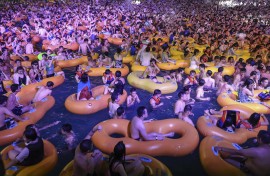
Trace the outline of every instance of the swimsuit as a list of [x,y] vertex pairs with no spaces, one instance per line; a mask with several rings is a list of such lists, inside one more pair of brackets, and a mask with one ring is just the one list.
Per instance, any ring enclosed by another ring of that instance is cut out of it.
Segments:
[[149,99],[153,99],[154,100],[156,105],[159,105],[161,102],[160,98],[156,98],[153,96]]

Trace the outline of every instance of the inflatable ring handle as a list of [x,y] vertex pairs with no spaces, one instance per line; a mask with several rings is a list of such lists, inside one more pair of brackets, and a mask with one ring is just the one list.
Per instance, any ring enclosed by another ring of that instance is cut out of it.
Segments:
[[215,156],[219,156],[219,155],[218,151],[213,148],[216,146],[212,146],[212,151]]
[[232,143],[232,146],[238,150],[241,150],[243,148],[241,146],[236,143]]
[[144,157],[139,157],[140,160],[146,163],[151,163],[152,161],[153,160],[147,157],[142,156]]

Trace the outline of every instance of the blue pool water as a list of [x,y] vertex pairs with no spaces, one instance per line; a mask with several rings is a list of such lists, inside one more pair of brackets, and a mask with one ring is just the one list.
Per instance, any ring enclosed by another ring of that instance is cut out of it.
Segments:
[[[75,68],[64,69],[66,76],[66,80],[62,85],[54,89],[52,94],[56,101],[54,107],[47,112],[43,119],[38,122],[37,126],[40,127],[50,124],[56,121],[60,121],[60,123],[41,132],[41,136],[46,139],[47,137],[55,146],[59,153],[58,163],[52,172],[47,175],[53,176],[57,176],[68,162],[73,159],[74,152],[70,151],[67,151],[63,137],[58,134],[60,128],[64,123],[68,123],[72,124],[75,133],[77,137],[77,144],[83,139],[96,124],[109,118],[108,109],[105,109],[94,114],[88,115],[76,115],[67,111],[64,106],[65,99],[70,95],[76,92],[77,86],[74,77]],[[206,175],[200,163],[198,148],[191,154],[184,157],[155,157],[168,166],[168,168],[172,171],[173,175],[198,176],[204,176]],[[177,94],[182,89],[180,85],[177,91],[169,95],[173,96],[170,100],[166,99],[163,99],[164,104],[161,109],[152,111],[149,112],[149,118],[161,119],[172,118],[174,117],[173,107],[177,99]],[[211,102],[197,102],[193,109],[194,116],[191,118],[195,125],[198,118],[203,115],[204,108],[220,109],[220,106],[216,103],[215,92],[207,93],[205,96],[211,96]],[[149,99],[151,94],[143,90],[136,89],[141,101],[142,102],[131,109],[126,109],[126,115],[129,120],[136,114],[136,107],[143,105],[149,108]],[[91,81],[92,87],[103,84],[102,83],[101,77],[90,77]],[[129,93],[131,86],[127,84],[125,88]],[[195,97],[195,91],[193,90],[190,96]]]

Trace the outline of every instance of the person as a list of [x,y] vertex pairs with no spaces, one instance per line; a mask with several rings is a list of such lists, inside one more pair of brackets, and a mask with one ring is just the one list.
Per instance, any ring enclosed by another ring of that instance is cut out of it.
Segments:
[[7,126],[6,121],[5,123],[6,116],[13,118],[19,121],[24,121],[28,119],[27,117],[22,118],[22,117],[16,115],[11,111],[7,108],[6,107],[7,101],[8,99],[9,98],[3,95],[0,95],[0,131],[7,129],[8,129]]
[[3,82],[4,80],[5,79],[1,76],[4,74],[0,73],[0,95],[3,95],[7,93],[6,89]]
[[116,111],[115,115],[114,115],[113,119],[125,119],[126,118],[125,115],[125,111],[124,107],[120,106],[119,106]]
[[29,72],[29,76],[32,83],[36,83],[41,81],[43,78],[43,76],[41,70],[39,70],[39,68],[38,61],[32,61],[31,64],[31,68]]
[[35,96],[32,101],[33,103],[36,102],[40,101],[46,97],[51,95],[53,86],[54,86],[54,83],[52,81],[48,81],[46,84],[46,86],[39,86],[37,87],[38,91],[36,92]]
[[136,103],[140,103],[140,100],[137,94],[136,89],[137,88],[131,88],[130,91],[130,95],[128,95],[127,100],[127,107],[131,107]]
[[26,145],[23,148],[18,146],[14,146],[14,149],[9,151],[8,154],[9,159],[11,160],[5,167],[5,169],[9,169],[12,166],[18,164],[22,166],[29,166],[34,165],[42,161],[44,157],[44,144],[42,139],[40,138],[42,137],[38,137],[36,132],[34,129],[30,128],[30,129],[25,130],[23,134],[23,138]]
[[206,76],[207,77],[203,78],[205,82],[204,89],[207,90],[214,89],[215,87],[215,80],[211,77],[212,75],[212,71],[211,70],[207,70],[206,75]]
[[177,116],[183,112],[184,110],[184,108],[186,104],[184,100],[184,97],[185,93],[186,92],[182,91],[178,93],[178,99],[175,104],[174,107],[174,112],[176,116],[177,114]]
[[178,68],[177,71],[176,75],[176,79],[177,83],[181,83],[183,78],[184,70],[184,68]]
[[81,79],[79,83],[78,82],[77,95],[77,100],[89,100],[94,99],[92,95],[91,89],[91,85],[90,80],[87,74],[88,73],[83,73],[81,77]]
[[[256,147],[254,147],[246,149],[241,149],[239,150],[216,146],[215,145],[214,150],[219,152],[221,153],[221,157],[227,162],[237,168],[250,175],[262,176],[266,176],[270,175],[270,169],[269,165],[270,161],[270,133],[264,130],[262,130],[258,132],[257,138],[259,145]],[[226,154],[228,155],[223,155]]]
[[13,81],[14,83],[20,85],[18,86],[22,86],[29,85],[31,82],[29,77],[25,72],[23,68],[24,67],[19,66],[17,69],[17,74],[16,72],[13,76]]
[[199,66],[199,70],[198,79],[202,79],[206,77],[206,73],[205,68],[206,68],[205,64],[200,64]]
[[[254,130],[252,129],[257,128],[261,126],[268,126],[269,124],[268,120],[267,119],[263,114],[254,113],[250,115],[249,119],[245,120],[240,120],[240,121],[237,125],[237,127],[249,129],[247,130]],[[261,118],[263,118],[263,121],[260,121]]]
[[190,67],[189,68],[193,70],[197,69],[199,64],[200,64],[200,63],[197,58],[198,55],[200,51],[197,49],[195,49],[193,55],[190,59]]
[[221,86],[219,85],[221,81],[222,83],[222,75],[224,68],[225,67],[219,67],[218,70],[219,71],[215,73],[213,77],[214,77],[216,85],[216,87],[217,87]]
[[162,84],[161,83],[159,80],[158,82],[157,75],[160,71],[160,69],[158,68],[156,64],[156,60],[155,59],[151,59],[150,62],[150,66],[147,66],[146,70],[143,73],[140,78],[143,79],[145,78],[145,75],[147,75],[146,77],[154,82],[158,84]]
[[150,66],[152,61],[155,60],[155,64],[157,61],[154,56],[150,51],[150,47],[148,45],[145,50],[145,51],[142,52],[140,56],[140,62],[142,66],[148,66],[146,67]]
[[165,98],[169,99],[173,96],[164,96],[163,98],[160,90],[159,89],[155,89],[153,94],[149,101],[152,108],[155,109],[163,105],[164,103],[160,101],[162,100],[160,99]]
[[105,95],[109,93],[109,92],[113,92],[113,90],[110,86],[111,84],[115,79],[115,77],[112,72],[108,69],[106,69],[102,77],[102,80],[105,85],[104,94]]
[[88,40],[86,37],[83,42],[84,43],[81,43],[79,47],[79,51],[77,52],[82,53],[82,55],[86,56],[87,54],[91,52],[91,50],[88,44]]
[[263,77],[259,80],[259,85],[257,86],[257,90],[262,90],[267,89],[269,82],[269,80],[267,78]]
[[196,99],[202,101],[209,101],[210,99],[210,97],[204,97],[204,93],[205,93],[204,89],[205,81],[204,79],[200,79],[199,81],[199,85],[196,90]]
[[142,163],[137,157],[127,156],[126,155],[126,148],[124,143],[122,142],[124,141],[119,141],[115,146],[113,151],[115,152],[111,153],[109,160],[109,171],[111,176],[142,176],[144,173],[145,168]]
[[2,155],[0,153],[0,175],[3,175],[4,176],[6,172],[5,171],[4,163],[2,159]]
[[233,82],[233,86],[235,90],[238,90],[240,85],[243,84],[243,80],[245,77],[246,69],[244,68],[240,68],[240,74],[239,72],[235,74]]
[[196,74],[195,70],[191,70],[190,73],[190,74],[184,81],[184,86],[191,85],[189,86],[197,85],[198,82],[197,81],[196,76],[195,78]]
[[74,147],[76,137],[72,129],[72,125],[68,123],[64,124],[63,124],[61,128],[61,133],[64,137],[64,140],[67,145],[68,150],[72,150]]
[[21,105],[19,102],[19,98],[17,94],[20,92],[20,88],[18,84],[12,84],[10,87],[10,88],[12,92],[9,96],[7,102],[7,108],[12,111],[15,115],[20,116],[25,113],[31,110],[32,108],[33,110],[33,106],[30,104],[26,106]]
[[186,104],[194,104],[195,103],[195,99],[191,98],[191,92],[192,90],[190,85],[187,85],[183,87],[184,96],[183,99],[184,97],[183,101],[184,100]]
[[192,106],[190,105],[185,105],[183,112],[184,113],[179,113],[178,118],[188,123],[193,126],[195,126],[191,119],[189,117],[190,115],[194,115],[192,112]]
[[163,83],[169,82],[173,83],[177,83],[176,72],[173,70],[169,71],[168,70],[168,74],[167,72],[163,77],[164,80]]
[[100,175],[106,175],[104,174],[108,172],[108,167],[104,169],[104,168],[100,167],[104,165],[103,155],[102,154],[99,150],[94,148],[92,141],[90,140],[94,133],[102,130],[102,126],[95,126],[85,138],[76,148],[75,152],[73,168],[73,172],[72,176],[80,176],[95,175],[93,174]]
[[148,117],[148,113],[146,107],[143,106],[139,106],[137,110],[137,116],[133,117],[133,118],[131,121],[131,138],[135,139],[136,140],[143,140],[147,141],[160,140],[164,140],[165,137],[171,137],[175,134],[173,132],[165,134],[157,133],[155,132],[147,133],[145,128],[144,123],[149,123],[153,120],[144,120]]
[[119,46],[119,48],[117,48],[117,50],[114,56],[114,61],[113,61],[111,66],[115,68],[122,68],[123,66],[123,56],[121,54],[122,50]]
[[169,50],[169,47],[165,47],[164,46],[163,51],[161,55],[161,58],[163,63],[169,63],[176,64],[176,61],[172,59],[168,56],[170,56]]
[[232,85],[232,77],[228,75],[224,75],[223,80],[224,81],[220,82],[218,89],[216,93],[216,95],[218,95],[222,93],[229,93],[235,91]]
[[112,93],[111,97],[111,101],[109,103],[109,114],[112,119],[115,115],[118,107],[120,107],[119,102],[120,101],[119,94],[117,93]]

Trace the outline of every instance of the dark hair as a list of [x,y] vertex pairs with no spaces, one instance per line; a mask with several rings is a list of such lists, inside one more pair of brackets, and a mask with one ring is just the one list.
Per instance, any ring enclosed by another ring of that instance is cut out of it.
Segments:
[[150,52],[150,47],[147,46],[145,50],[146,52]]
[[192,111],[192,106],[188,104],[189,105],[185,105],[184,110],[184,112],[191,111]]
[[157,89],[155,89],[153,95],[156,95],[161,94],[161,90]]
[[10,87],[11,91],[14,92],[18,90],[19,89],[19,85],[17,84],[12,84]]
[[194,49],[194,51],[193,55],[197,55],[200,51],[198,49]]
[[[115,162],[125,163],[123,162],[125,162],[126,148],[124,143],[122,142],[124,141],[120,141],[115,145],[114,150],[114,151],[110,156],[110,164],[109,168],[111,173],[112,173],[112,168]],[[124,165],[123,166],[124,168]]]
[[121,77],[121,71],[117,70],[115,73],[116,78],[117,77]]
[[64,132],[68,132],[68,133],[72,131],[72,125],[68,123],[64,124],[63,124],[61,128]]
[[261,85],[263,81],[264,82],[265,80],[269,80],[267,78],[263,77],[259,80],[259,84]]
[[246,79],[243,85],[244,88],[246,86],[247,87],[255,82],[251,79],[249,78],[247,79]]
[[55,84],[51,81],[48,81],[46,84],[47,87],[53,87],[54,85]]
[[240,68],[240,72],[246,72],[246,68]]
[[147,108],[145,106],[141,106],[137,108],[137,115],[138,117],[142,117],[144,114],[144,110]]
[[223,79],[225,83],[226,81],[227,83],[232,79],[231,76],[227,75],[224,75]]
[[39,63],[37,62],[39,61],[35,60],[31,62],[31,65],[35,65]]
[[265,144],[270,144],[270,132],[264,130],[260,130],[257,136],[260,140],[261,138],[261,141]]
[[253,76],[257,74],[257,71],[252,71],[250,74],[250,76]]
[[116,93],[122,95],[123,95],[124,91],[124,85],[122,81],[121,80],[117,80],[117,82],[115,84],[114,93]]
[[86,153],[91,151],[93,148],[93,144],[91,140],[89,139],[85,139],[80,143],[79,147],[82,153]]
[[22,66],[18,66],[20,67],[17,67],[17,73],[19,70],[23,70],[24,72],[24,68]]
[[122,50],[119,46],[116,51],[119,55],[120,54]]
[[136,88],[132,87],[130,90],[130,93],[134,92],[135,90],[136,92]]
[[111,73],[112,72],[108,69],[106,69],[105,72],[106,75]]
[[189,91],[189,90],[191,87],[191,85],[187,85],[183,87],[183,91],[185,92]]
[[204,70],[205,68],[205,64],[199,64],[199,67],[203,68]]
[[36,140],[37,136],[38,138],[36,131],[32,128],[28,128],[30,129],[26,129],[24,132],[24,136],[28,139],[32,141]]
[[191,70],[190,72],[190,76],[193,72],[194,73],[196,74],[196,71],[195,70]]
[[248,121],[252,126],[253,127],[254,127],[259,123],[261,115],[260,117],[260,114],[256,113],[254,113],[249,117]]
[[212,74],[212,71],[211,70],[207,70],[206,74],[209,76],[213,75]]
[[225,130],[227,130],[228,127],[231,127],[236,124],[236,116],[235,118],[236,114],[236,111],[233,111],[227,110],[227,115],[225,120],[223,123],[221,119],[219,119],[217,123],[217,127],[221,128]]
[[34,129],[35,125],[36,124],[30,124],[26,126],[25,129],[25,130],[30,129]]
[[114,103],[116,99],[117,99],[119,95],[117,92],[113,92],[111,96],[112,103],[113,101]]
[[178,94],[178,98],[180,98],[186,93],[184,91],[180,91]]
[[199,79],[198,84],[200,85],[198,86],[203,86],[205,84],[205,80],[203,79]]
[[125,111],[124,107],[120,106],[121,107],[118,107],[116,112],[118,116],[124,115],[123,114]]
[[87,73],[83,73],[81,77],[81,82],[86,83],[88,82],[88,77]]
[[218,70],[219,73],[223,72],[224,68],[223,67],[219,67]]
[[151,58],[150,63],[152,62],[156,63],[156,60],[153,58]]
[[3,103],[7,102],[8,98],[7,96],[1,95],[0,96],[0,105],[5,104]]
[[0,175],[5,175],[5,170],[4,163],[3,162],[1,154],[0,157]]

